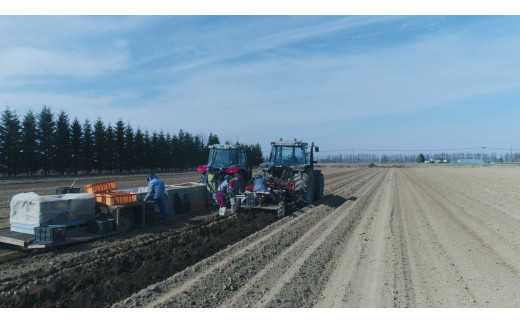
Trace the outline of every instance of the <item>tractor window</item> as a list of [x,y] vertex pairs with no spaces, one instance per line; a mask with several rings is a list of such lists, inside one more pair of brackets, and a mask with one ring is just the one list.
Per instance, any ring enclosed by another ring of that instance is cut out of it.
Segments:
[[207,165],[209,166],[214,164],[215,154],[216,156],[216,150],[214,149],[210,149]]
[[229,162],[228,166],[240,165],[240,151],[238,150],[229,150]]
[[272,162],[276,165],[285,165],[289,166],[301,164],[306,164],[305,151],[303,147],[293,146],[274,146],[271,155]]
[[243,166],[246,165],[246,160],[247,160],[246,156],[245,151],[239,151],[239,165]]
[[210,154],[210,159],[207,164],[216,167],[227,167],[240,164],[240,157],[239,150],[225,149],[214,149]]
[[210,164],[214,167],[224,167],[227,165],[228,159],[228,150],[219,149],[215,149],[213,152],[212,156],[212,160]]

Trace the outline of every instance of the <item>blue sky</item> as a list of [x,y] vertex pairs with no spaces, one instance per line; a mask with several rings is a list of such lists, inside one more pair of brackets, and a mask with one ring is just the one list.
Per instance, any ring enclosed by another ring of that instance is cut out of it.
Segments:
[[180,129],[207,137],[211,131],[221,139],[263,145],[265,154],[272,140],[297,138],[317,143],[324,154],[357,151],[390,150],[414,153],[419,151],[487,147],[520,149],[520,132],[516,131],[520,113],[520,16],[347,15],[335,16],[241,16],[205,16],[27,16],[0,16],[0,103],[22,116],[29,110],[38,113],[45,104],[57,114],[63,109],[71,119],[96,121],[99,117],[105,122],[113,124],[119,119],[137,129],[177,133]]

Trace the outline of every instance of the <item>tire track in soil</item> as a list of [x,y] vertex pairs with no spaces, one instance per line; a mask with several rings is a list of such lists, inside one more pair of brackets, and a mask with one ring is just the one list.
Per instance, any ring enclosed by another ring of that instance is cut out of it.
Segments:
[[[127,240],[117,238],[105,240],[105,245],[101,242],[91,244],[98,247],[89,248],[87,243],[79,250],[87,250],[77,253],[72,249],[58,250],[30,258],[23,262],[19,261],[13,262],[10,267],[20,266],[20,274],[15,277],[4,275],[0,276],[0,307],[107,307],[154,283],[159,282],[209,256],[277,220],[273,214],[253,213],[237,217],[232,217],[200,225],[191,225],[186,229],[180,229],[167,232],[146,234]],[[340,178],[344,183],[361,182],[369,178],[369,173],[364,169],[357,169]],[[346,200],[332,194],[326,201],[332,207]],[[31,266],[24,266],[27,261],[46,262],[33,270]],[[352,190],[348,187],[344,191],[349,192]],[[302,211],[296,211],[296,215]]]
[[[327,214],[318,210],[311,211],[320,213],[325,216],[320,222],[312,227],[306,234],[284,251],[282,255],[273,260],[268,269],[257,279],[263,283],[271,281],[264,289],[269,290],[260,300],[251,299],[252,303],[244,302],[245,298],[237,294],[229,305],[235,307],[272,307],[285,306],[284,301],[297,299],[300,303],[287,302],[289,306],[307,307],[311,305],[315,298],[317,292],[320,288],[320,281],[324,281],[323,277],[328,277],[331,266],[335,257],[344,246],[343,239],[351,235],[350,230],[355,227],[358,220],[357,214],[362,213],[355,211],[359,205],[363,205],[364,201],[358,199],[359,203],[343,204]],[[371,196],[368,192],[377,186],[377,182],[368,186],[364,186],[359,190],[361,196]],[[285,272],[281,277],[275,274]],[[287,264],[291,264],[289,268],[284,268]],[[316,269],[309,270],[312,266]]]
[[[474,297],[467,289],[466,283],[462,278],[462,274],[454,265],[455,258],[448,252],[447,242],[454,239],[447,237],[445,231],[452,224],[448,221],[441,220],[444,210],[413,178],[409,176],[408,171],[399,171],[401,205],[406,206],[402,213],[402,228],[408,249],[408,258],[410,266],[411,285],[415,298],[412,307],[470,307],[474,305]],[[458,235],[458,229],[453,235]]]
[[[500,245],[502,250],[506,250],[505,245],[514,244],[514,249],[520,249],[520,240],[518,234],[520,231],[520,216],[517,210],[509,210],[493,205],[489,202],[480,198],[476,198],[462,191],[459,187],[449,186],[443,183],[443,181],[437,178],[429,179],[420,174],[414,174],[417,178],[417,182],[422,183],[426,182],[435,183],[435,185],[428,189],[435,189],[437,199],[445,200],[444,204],[448,201],[455,213],[466,214],[459,221],[465,220],[473,222],[471,225],[468,221],[466,227],[472,227],[474,231],[480,230],[479,236],[492,240],[501,240]],[[520,259],[509,250],[508,254],[503,256],[504,259],[516,259],[513,267],[520,268]],[[489,246],[496,245],[496,241],[488,243]],[[451,194],[443,194],[443,193],[449,189]]]
[[324,191],[324,195],[331,194],[341,189],[346,186],[351,182],[358,180],[361,176],[365,176],[369,171],[368,169],[358,168],[353,168],[351,169],[346,169],[342,171],[337,171],[325,173],[324,176],[326,185]]
[[[115,305],[117,307],[203,307],[232,306],[245,307],[249,306],[288,307],[308,306],[311,302],[313,293],[311,290],[317,281],[323,281],[320,275],[328,270],[329,264],[339,251],[338,243],[354,225],[360,212],[353,212],[365,204],[370,194],[378,185],[378,181],[373,182],[374,171],[361,169],[356,172],[343,177],[337,184],[342,188],[337,190],[335,195],[326,196],[316,204],[295,212],[294,216],[284,218],[227,249],[193,266],[163,282],[150,287]],[[355,203],[350,203],[351,193],[360,193],[367,196],[359,197]],[[349,217],[341,217],[345,208],[354,210]],[[295,265],[291,268],[286,268],[288,264],[299,262],[304,266]],[[339,229],[329,224],[336,220]],[[323,234],[323,230],[327,230],[329,239]],[[279,281],[280,276],[285,274],[285,280]],[[356,185],[340,185],[340,182]]]
[[295,212],[293,216],[281,220],[191,267],[116,304],[115,307],[309,307],[313,306],[384,307],[520,307],[520,253],[517,249],[520,239],[514,232],[518,232],[520,224],[513,210],[495,206],[491,200],[478,200],[475,196],[487,198],[482,194],[473,195],[463,189],[463,175],[446,185],[429,169],[398,168],[390,169],[356,170],[327,182],[326,191],[328,196],[311,206]]
[[359,223],[350,233],[343,246],[344,251],[339,257],[325,287],[321,293],[315,307],[379,307],[392,305],[392,295],[388,289],[386,264],[387,241],[390,237],[389,224],[394,201],[394,190],[393,169],[388,169],[383,181],[371,197],[367,206],[363,211],[364,216],[360,219]]
[[520,254],[516,249],[511,248],[511,244],[516,245],[516,241],[504,241],[502,236],[493,232],[482,219],[495,216],[497,210],[489,207],[487,203],[474,201],[469,206],[463,207],[459,206],[456,190],[447,191],[441,186],[425,184],[421,177],[404,174],[409,184],[410,191],[422,208],[422,213],[430,231],[430,236],[435,236],[429,241],[436,244],[439,251],[436,255],[435,262],[427,258],[424,251],[429,249],[423,248],[416,251],[416,258],[421,259],[422,265],[431,267],[430,277],[422,279],[421,291],[425,298],[426,304],[420,303],[416,306],[472,307],[516,307],[520,305],[519,288]]
[[401,181],[401,177],[398,172],[396,172],[394,187],[393,188],[395,192],[394,199],[394,206],[391,213],[390,220],[391,242],[391,247],[389,251],[391,254],[391,267],[395,277],[388,279],[392,284],[393,302],[392,307],[406,308],[414,306],[415,302],[415,293],[412,280],[409,256],[410,248],[408,244],[404,229],[405,225],[404,212],[405,212],[402,195],[403,193]]

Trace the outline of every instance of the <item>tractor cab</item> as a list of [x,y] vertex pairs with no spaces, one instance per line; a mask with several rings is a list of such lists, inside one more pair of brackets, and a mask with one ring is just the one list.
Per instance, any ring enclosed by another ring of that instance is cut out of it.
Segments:
[[247,164],[247,160],[246,153],[242,146],[238,146],[222,145],[213,145],[209,146],[210,150],[207,165],[208,169],[217,169],[222,170],[245,165]]
[[307,156],[305,151],[306,145],[273,145],[271,154],[270,159],[274,165],[293,166],[307,163]]
[[251,166],[248,164],[247,159],[246,149],[241,145],[213,144],[209,146],[209,150],[208,161],[206,165],[197,166],[197,169],[201,174],[198,181],[202,183],[206,183],[206,176],[208,172],[214,173],[219,181],[223,180],[225,175],[233,175],[238,172],[241,176],[243,181],[248,181],[251,177]]
[[277,168],[283,170],[301,171],[308,170],[313,170],[315,162],[313,152],[319,152],[319,147],[314,146],[314,142],[310,146],[310,151],[307,151],[309,144],[295,139],[292,141],[284,141],[281,139],[277,142],[271,142],[272,149],[270,155],[269,160],[270,161],[260,166],[266,169]]

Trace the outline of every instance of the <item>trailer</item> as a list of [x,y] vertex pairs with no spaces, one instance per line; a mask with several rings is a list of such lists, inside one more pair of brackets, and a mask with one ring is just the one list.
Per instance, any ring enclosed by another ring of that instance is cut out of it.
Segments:
[[117,190],[114,180],[86,185],[84,189],[87,193],[80,193],[78,188],[71,191],[71,187],[56,188],[57,195],[40,196],[34,193],[21,193],[13,196],[10,207],[11,215],[10,220],[11,228],[0,228],[0,243],[26,250],[33,249],[43,249],[85,242],[121,233],[125,233],[137,228],[143,228],[149,225],[162,224],[168,224],[176,213],[186,213],[203,210],[206,206],[206,185],[192,182],[170,185],[166,186],[165,200],[170,220],[163,220],[161,214],[156,211],[155,202],[143,201],[146,194],[146,187],[127,190]]

